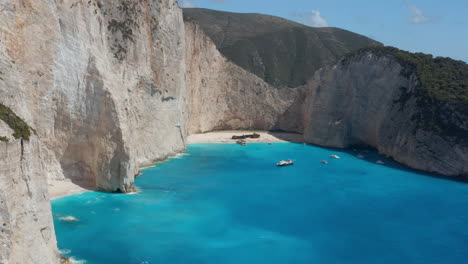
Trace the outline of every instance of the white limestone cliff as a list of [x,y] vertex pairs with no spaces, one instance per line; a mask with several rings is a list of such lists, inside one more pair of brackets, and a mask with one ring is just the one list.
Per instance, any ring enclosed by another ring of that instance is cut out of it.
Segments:
[[44,170],[47,164],[42,160],[43,156],[36,135],[29,140],[17,140],[7,143],[0,143],[0,259],[0,263],[10,264],[25,263],[42,263],[46,264],[59,263],[59,255],[56,245],[56,241],[46,181],[44,177]]
[[[184,44],[182,15],[175,0],[148,1],[98,1],[22,1],[10,0],[2,3],[2,19],[0,23],[0,70],[3,76],[0,82],[0,97],[3,103],[11,108],[36,130],[48,163],[47,178],[54,179],[69,178],[77,184],[110,191],[130,191],[133,187],[133,176],[137,173],[139,165],[159,159],[184,148],[186,111],[185,86]],[[147,144],[152,141],[159,144]]]
[[[186,21],[185,31],[186,35],[186,63],[187,75],[186,79],[188,90],[189,121],[188,128],[189,134],[206,132],[216,130],[240,130],[244,129],[273,130],[279,129],[297,132],[302,132],[302,123],[300,111],[291,111],[299,105],[294,103],[300,99],[301,94],[298,89],[276,89],[257,76],[243,69],[222,56],[211,39],[207,36],[199,26]],[[294,116],[288,114],[293,112]]]
[[415,90],[418,83],[417,77],[414,73],[408,76],[402,73],[402,67],[397,60],[389,56],[378,56],[369,52],[355,57],[347,62],[342,61],[333,67],[327,67],[317,71],[314,78],[306,88],[305,117],[304,132],[305,140],[311,143],[332,147],[345,148],[355,145],[366,145],[374,147],[382,154],[390,157],[403,164],[415,169],[449,176],[468,175],[468,145],[461,139],[444,137],[434,132],[428,131],[418,127],[412,116],[417,110],[415,98],[411,96],[403,106],[401,100],[403,93],[410,93]]
[[[164,158],[185,148],[186,126],[187,113],[186,108],[184,25],[180,8],[175,0],[150,0],[142,1],[120,0],[113,1],[95,0],[39,0],[4,0],[0,5],[0,103],[9,107],[35,130],[36,136],[29,141],[22,140],[28,153],[21,159],[19,142],[0,143],[0,158],[2,166],[0,176],[3,206],[0,215],[6,226],[7,236],[1,241],[7,243],[0,251],[0,263],[57,263],[58,258],[47,190],[47,180],[61,180],[68,179],[81,186],[103,190],[128,192],[133,190],[134,177],[140,166]],[[9,188],[16,177],[24,179],[17,188]],[[8,134],[2,123],[0,132]]]

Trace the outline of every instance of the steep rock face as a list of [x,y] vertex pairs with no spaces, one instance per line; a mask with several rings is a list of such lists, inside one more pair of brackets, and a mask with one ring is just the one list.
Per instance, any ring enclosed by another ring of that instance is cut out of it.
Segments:
[[[140,166],[168,156],[185,148],[187,113],[186,109],[184,24],[181,11],[175,0],[152,0],[142,1],[122,0],[110,1],[92,0],[88,1],[74,0],[57,1],[41,0],[5,0],[0,5],[0,103],[7,106],[24,119],[36,132],[31,141],[23,140],[0,144],[0,216],[2,223],[0,263],[57,263],[58,259],[47,188],[47,181],[69,179],[82,186],[108,191],[132,192],[134,177]],[[12,131],[0,120],[0,136],[11,136]]]
[[207,37],[199,26],[186,21],[186,62],[187,74],[186,78],[189,89],[188,95],[190,110],[188,129],[189,134],[216,130],[249,129],[273,130],[278,129],[299,132],[303,131],[301,115],[291,117],[290,113],[297,114],[301,112],[290,110],[301,105],[296,103],[302,99],[299,89],[276,89],[255,75],[246,71],[222,56],[211,39]]
[[133,177],[137,172],[139,165],[159,159],[184,148],[186,113],[184,73],[184,32],[181,12],[175,0],[145,1],[120,0],[116,1],[22,1],[8,0],[2,4],[2,19],[0,23],[0,100],[22,116],[36,130],[41,142],[43,157],[47,162],[46,174],[49,179],[69,178],[79,185],[110,191],[130,191],[133,187]]
[[404,106],[402,102],[404,96],[411,93],[419,83],[416,74],[403,74],[402,67],[392,56],[378,56],[369,52],[345,62],[343,61],[334,66],[318,71],[307,87],[307,99],[305,103],[306,113],[306,120],[304,134],[307,141],[316,144],[334,147],[345,148],[354,145],[369,145],[377,148],[379,152],[415,169],[447,175],[455,175],[468,174],[468,146],[458,140],[441,136],[436,133],[421,129],[411,118],[417,109],[414,97],[406,98]]
[[14,132],[3,120],[0,120],[0,137],[4,137],[5,139],[9,141],[14,140],[14,137],[12,136]]
[[48,264],[59,263],[59,256],[56,246],[56,242],[47,188],[47,180],[44,176],[44,164],[37,137],[33,136],[30,141],[18,140],[7,143],[0,143],[0,250],[0,263],[10,264],[21,263],[41,263]]

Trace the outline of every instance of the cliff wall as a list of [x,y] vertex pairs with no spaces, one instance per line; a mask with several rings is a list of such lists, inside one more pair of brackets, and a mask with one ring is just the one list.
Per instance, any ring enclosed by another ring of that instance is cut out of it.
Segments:
[[18,1],[10,0],[2,3],[2,19],[0,23],[0,71],[2,75],[0,82],[0,100],[21,116],[35,129],[42,144],[42,150],[49,165],[46,172],[48,179],[59,179],[68,178],[80,185],[110,191],[130,191],[133,187],[133,177],[137,172],[139,165],[163,158],[169,154],[184,149],[186,115],[184,46],[182,14],[175,0],[147,1]]
[[[175,0],[141,1],[66,0],[62,1],[44,0],[4,0],[0,5],[0,103],[9,107],[34,129],[35,135],[30,141],[0,142],[0,186],[2,201],[0,216],[3,225],[0,263],[56,263],[58,258],[47,190],[47,180],[51,181],[69,179],[80,186],[109,191],[129,192],[133,190],[134,177],[140,166],[166,157],[185,148],[187,111],[186,107],[184,26],[181,11]],[[0,136],[11,137],[11,131],[1,121]]]
[[44,169],[48,164],[44,162],[37,136],[32,136],[29,141],[22,139],[0,144],[0,259],[0,263],[38,263],[51,264],[59,263],[59,254],[57,248],[47,188],[47,181],[44,175]]
[[[410,167],[425,171],[454,176],[468,174],[468,147],[466,143],[466,138],[447,137],[420,127],[413,117],[419,110],[414,92],[418,85],[418,76],[413,72],[408,74],[400,63],[394,58],[390,56],[380,56],[368,52],[354,57],[349,60],[343,60],[335,66],[324,68],[317,72],[314,78],[306,88],[305,116],[306,116],[304,135],[308,142],[325,146],[344,148],[356,145],[367,145],[377,148],[379,152],[392,158]],[[460,123],[460,130],[467,129]]]
[[302,112],[295,108],[302,106],[296,102],[302,99],[299,89],[276,89],[254,74],[247,71],[238,66],[220,54],[212,40],[208,37],[200,27],[194,23],[186,22],[185,32],[186,36],[186,67],[187,71],[186,80],[188,91],[189,120],[188,127],[189,134],[218,130],[237,130],[248,129],[271,130],[284,130],[298,132],[302,132]]

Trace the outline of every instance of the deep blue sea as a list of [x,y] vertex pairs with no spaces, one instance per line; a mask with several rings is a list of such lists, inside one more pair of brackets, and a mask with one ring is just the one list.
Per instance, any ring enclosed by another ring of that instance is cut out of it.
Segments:
[[[186,154],[145,170],[135,182],[141,192],[131,195],[92,192],[54,200],[52,205],[59,248],[69,256],[94,264],[247,264],[251,263],[286,264],[391,263],[452,264],[468,263],[468,184],[433,177],[408,170],[385,159],[372,152],[360,150],[346,152],[293,143],[251,144],[245,147],[233,144],[194,144],[189,146]],[[294,166],[278,167],[274,164],[283,158],[296,160]],[[79,221],[69,222],[59,219],[68,216],[76,217]],[[342,159],[330,159],[330,154],[338,154]],[[386,165],[375,164],[380,158]],[[321,163],[325,158],[329,164]],[[364,158],[357,158],[360,153]]]

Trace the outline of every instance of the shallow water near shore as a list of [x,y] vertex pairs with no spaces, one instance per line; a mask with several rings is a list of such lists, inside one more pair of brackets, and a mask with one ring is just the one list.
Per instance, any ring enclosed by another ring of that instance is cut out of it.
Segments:
[[[62,198],[52,201],[53,213],[59,248],[69,256],[94,264],[204,263],[208,264],[269,263],[321,264],[334,263],[465,263],[468,256],[468,184],[432,177],[405,169],[371,152],[343,152],[307,145],[288,143],[275,143],[271,145],[260,143],[243,147],[235,144],[194,144],[189,146],[186,154],[144,170],[143,175],[135,180],[140,192],[134,195],[112,194],[92,192]],[[296,160],[294,166],[276,167],[275,163],[283,158]],[[330,159],[330,154],[337,154],[341,159]],[[376,164],[377,159],[384,161],[386,165]],[[356,158],[360,153],[365,159]],[[325,158],[329,164],[321,163]]]

